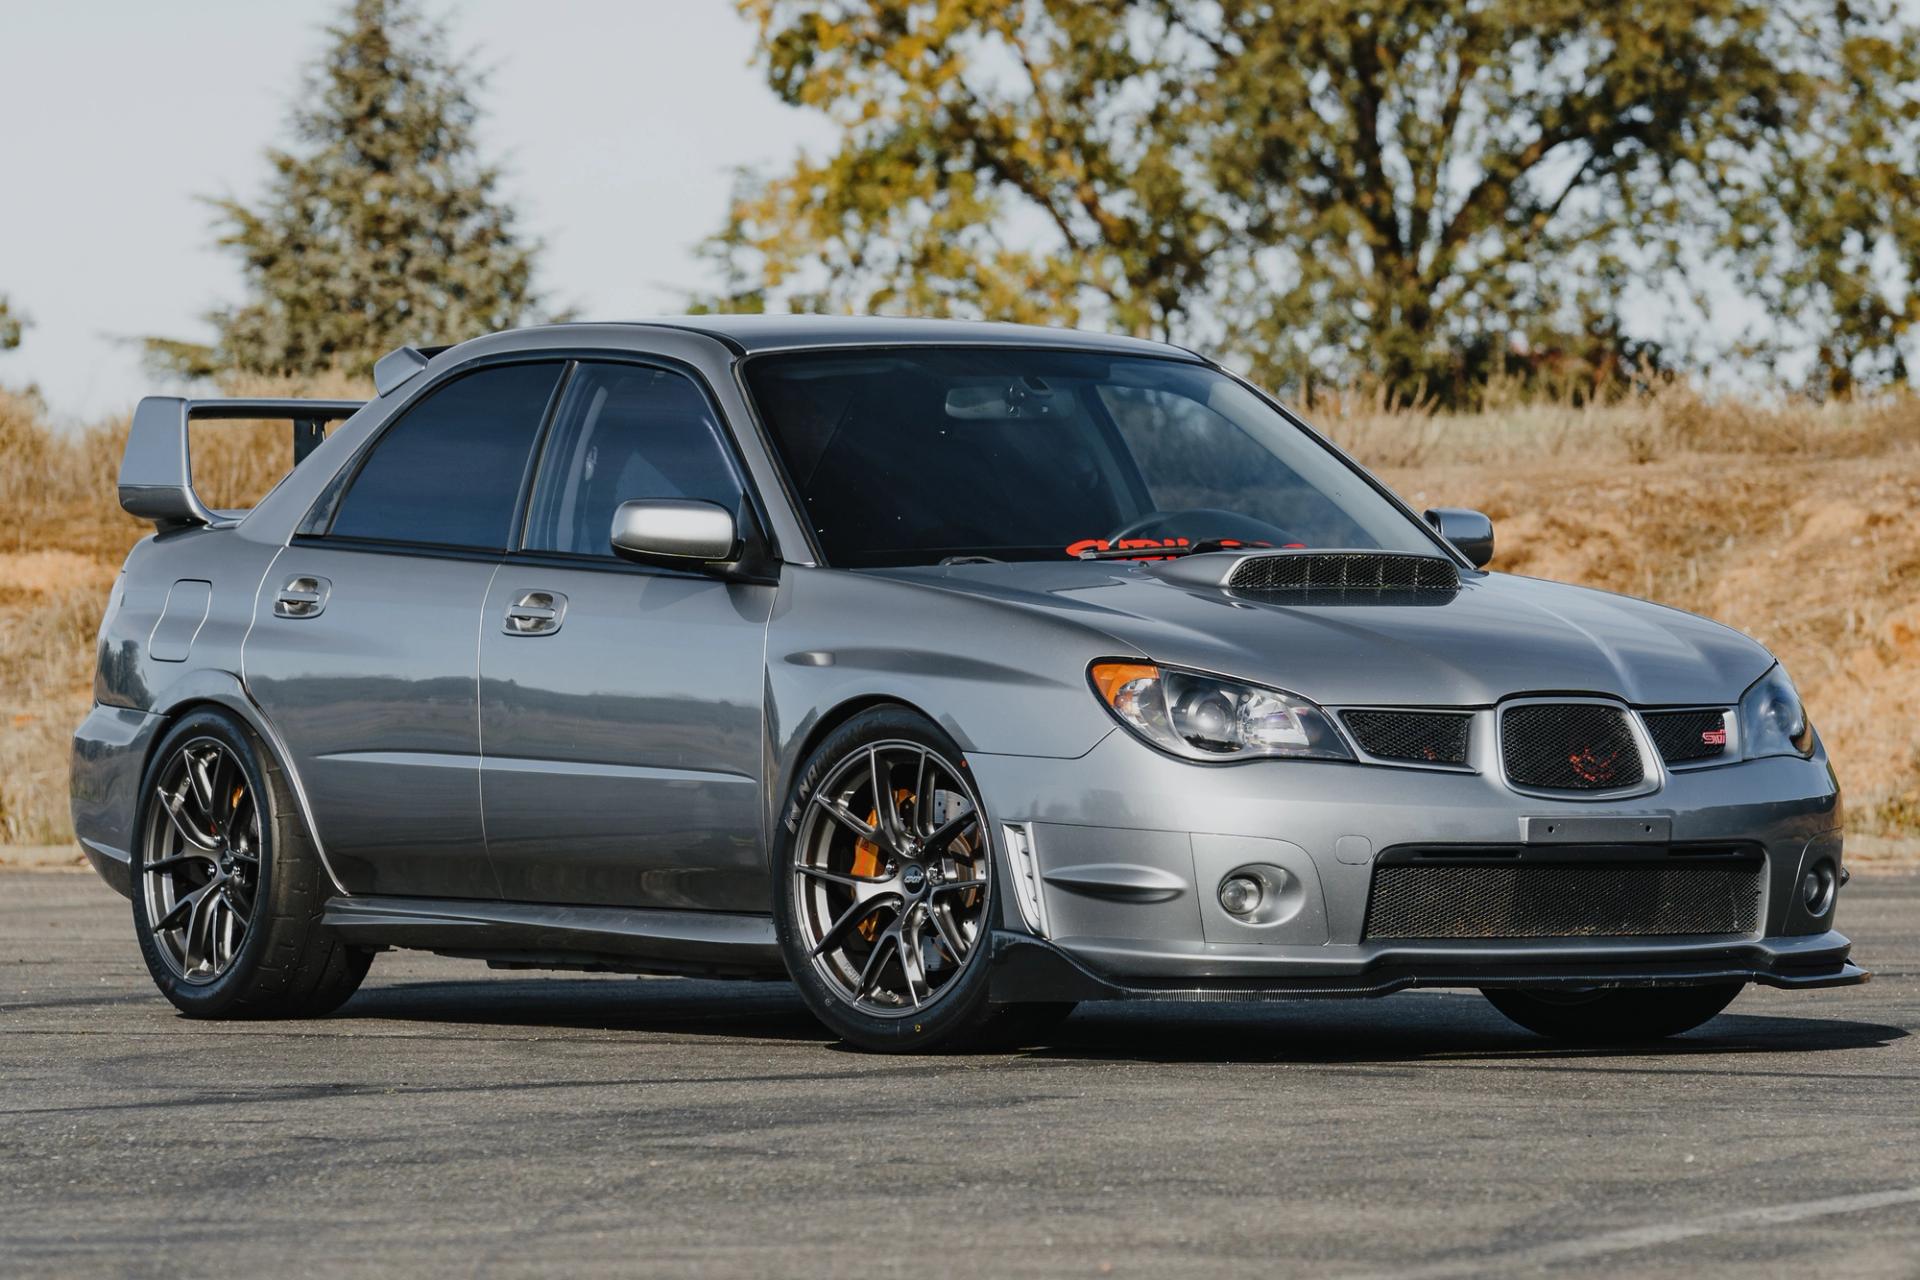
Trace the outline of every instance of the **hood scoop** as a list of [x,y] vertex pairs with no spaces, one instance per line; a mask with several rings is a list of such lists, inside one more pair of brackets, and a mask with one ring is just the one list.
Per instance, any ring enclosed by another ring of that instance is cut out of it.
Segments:
[[1291,550],[1248,554],[1215,553],[1156,563],[1149,569],[1167,581],[1222,588],[1267,602],[1326,604],[1444,604],[1457,593],[1461,585],[1457,566],[1443,557],[1364,550]]

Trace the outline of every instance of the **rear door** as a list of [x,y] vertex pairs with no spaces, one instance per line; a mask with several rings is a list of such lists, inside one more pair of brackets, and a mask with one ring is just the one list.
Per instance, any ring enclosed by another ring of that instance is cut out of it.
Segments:
[[299,537],[276,559],[262,588],[245,653],[245,678],[289,750],[330,864],[350,892],[464,898],[495,898],[499,888],[488,863],[481,823],[477,685],[478,639],[486,593],[512,536],[535,442],[565,364],[547,361],[493,366],[457,376],[428,391],[379,436],[354,473],[320,535]]
[[489,852],[510,900],[765,912],[768,895],[760,833],[765,633],[775,588],[626,563],[608,550],[612,516],[619,502],[645,498],[696,498],[744,511],[741,475],[707,395],[689,375],[663,366],[589,361],[576,365],[560,396],[538,470],[521,547],[493,578],[479,635],[484,806]]

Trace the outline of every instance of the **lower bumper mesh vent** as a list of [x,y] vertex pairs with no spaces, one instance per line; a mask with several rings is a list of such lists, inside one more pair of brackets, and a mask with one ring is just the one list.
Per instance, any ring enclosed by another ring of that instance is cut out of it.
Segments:
[[1375,868],[1365,930],[1366,939],[1520,938],[1748,934],[1758,928],[1763,863],[1758,858],[1695,864],[1677,858],[1672,861],[1608,865],[1564,864],[1451,865],[1444,863],[1381,864]]

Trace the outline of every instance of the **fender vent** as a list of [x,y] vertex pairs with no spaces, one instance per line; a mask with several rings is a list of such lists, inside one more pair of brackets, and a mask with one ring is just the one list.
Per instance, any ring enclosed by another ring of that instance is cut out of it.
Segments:
[[1254,592],[1327,593],[1354,596],[1429,592],[1455,593],[1461,584],[1454,564],[1440,557],[1374,552],[1284,552],[1246,557],[1233,567],[1226,584],[1229,589]]

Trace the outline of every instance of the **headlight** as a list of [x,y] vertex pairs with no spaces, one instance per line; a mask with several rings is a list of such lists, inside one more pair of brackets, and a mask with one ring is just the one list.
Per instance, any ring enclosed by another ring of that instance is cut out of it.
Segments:
[[1798,694],[1783,668],[1777,664],[1743,694],[1739,709],[1741,731],[1745,758],[1786,755],[1811,756],[1814,743],[1814,733]]
[[1287,692],[1141,662],[1096,662],[1088,672],[1095,692],[1121,723],[1152,745],[1189,760],[1218,762],[1271,757],[1353,759],[1323,710]]

